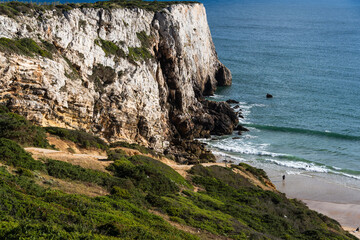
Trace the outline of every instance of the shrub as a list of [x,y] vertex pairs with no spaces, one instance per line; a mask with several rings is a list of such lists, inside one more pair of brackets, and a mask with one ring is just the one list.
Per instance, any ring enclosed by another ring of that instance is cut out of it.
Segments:
[[147,60],[154,57],[152,55],[147,48],[143,47],[130,47],[128,48],[129,52],[128,57],[131,62],[136,62],[142,60]]
[[[239,163],[239,166],[244,168],[247,171],[251,173],[258,178],[258,179],[263,181],[263,179],[268,179],[268,177],[266,173],[263,169],[259,169],[251,166],[245,163]],[[237,168],[237,166],[233,165],[232,166],[233,168]]]
[[22,168],[33,170],[42,170],[44,165],[40,162],[33,159],[29,153],[28,153],[20,146],[15,142],[8,139],[2,138],[0,138],[0,161],[6,164],[7,165]]
[[131,179],[135,186],[139,188],[143,191],[147,193],[152,193],[158,195],[165,195],[171,193],[175,193],[179,191],[179,187],[186,187],[191,188],[191,185],[180,175],[170,167],[158,161],[151,158],[139,155],[135,155],[127,159],[125,158],[116,161],[106,169],[113,171],[115,175],[121,178],[126,178]]
[[114,43],[110,41],[105,40],[100,38],[95,40],[95,44],[96,44],[102,48],[106,55],[106,56],[113,55],[117,56],[118,57],[125,58],[126,56],[125,52]]
[[157,156],[160,155],[153,150],[140,145],[135,143],[131,143],[131,144],[127,142],[119,141],[117,142],[111,143],[110,146],[112,148],[120,147],[132,149],[139,151],[141,153],[146,154],[150,154],[155,157],[159,157]]
[[55,160],[48,159],[46,163],[46,169],[49,175],[58,178],[75,180],[85,182],[94,183],[107,188],[110,189],[114,186],[121,184],[120,179],[114,177],[107,173],[94,170],[90,169],[86,169],[79,166],[64,162]]
[[73,142],[77,144],[80,147],[88,149],[91,148],[95,148],[103,150],[107,150],[108,149],[108,145],[101,139],[100,138],[93,135],[80,130],[73,130],[55,127],[45,127],[44,129],[49,133],[53,135],[59,136],[62,139],[68,140]]
[[25,168],[19,168],[17,171],[17,172],[19,175],[28,177],[33,178],[34,176],[34,174],[29,170]]
[[24,146],[32,146],[46,148],[50,146],[46,138],[45,131],[40,127],[36,126],[32,124],[27,120],[23,117],[15,113],[7,112],[3,109],[0,113],[0,137],[10,139]]
[[29,38],[15,39],[16,40],[5,38],[0,38],[0,50],[18,54],[26,55],[32,57],[36,55],[42,56],[43,57],[52,58],[52,54],[48,51],[45,49],[41,47],[33,40]]
[[151,47],[151,40],[150,36],[147,35],[145,31],[141,31],[141,32],[136,33],[138,39],[140,40],[141,44],[142,47],[149,48]]
[[114,161],[119,160],[125,158],[129,157],[128,156],[124,150],[118,149],[114,149],[116,150],[111,150],[107,152],[107,156],[108,156],[107,160],[110,161]]

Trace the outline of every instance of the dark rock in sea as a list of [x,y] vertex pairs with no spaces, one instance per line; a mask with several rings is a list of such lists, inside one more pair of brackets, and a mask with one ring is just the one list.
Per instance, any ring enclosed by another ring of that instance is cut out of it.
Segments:
[[241,106],[237,105],[232,108],[234,109],[239,109],[240,107]]
[[242,139],[239,137],[234,137],[231,139],[237,140],[238,139]]
[[204,101],[203,104],[204,109],[208,112],[211,117],[213,124],[209,130],[210,130],[210,134],[217,135],[231,134],[234,128],[238,123],[238,116],[230,106],[229,104],[224,102]]
[[250,130],[248,129],[243,126],[239,124],[234,130],[241,131],[242,132],[246,132]]
[[239,125],[234,129],[237,130],[238,130],[238,135],[242,135],[243,132],[247,132],[250,130],[241,125]]
[[226,102],[230,104],[239,104],[239,102],[235,100],[231,99],[228,99]]
[[272,95],[268,93],[267,92],[266,98],[269,98],[267,99],[272,98],[273,98],[273,95]]

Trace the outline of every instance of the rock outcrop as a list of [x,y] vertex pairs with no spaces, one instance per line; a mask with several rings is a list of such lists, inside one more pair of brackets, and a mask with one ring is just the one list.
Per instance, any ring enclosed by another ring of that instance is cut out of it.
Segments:
[[190,4],[175,4],[156,12],[135,8],[131,9],[123,8],[106,9],[98,8],[75,8],[61,12],[48,10],[29,14],[22,14],[14,18],[0,14],[0,101],[4,103],[12,110],[25,116],[30,120],[43,126],[54,126],[87,130],[97,134],[110,141],[125,140],[139,143],[160,150],[168,149],[170,144],[183,139],[191,140],[196,137],[205,137],[211,134],[230,134],[237,123],[237,118],[227,103],[217,103],[204,100],[203,96],[213,94],[217,86],[231,85],[231,72],[218,60],[208,25],[204,5],[197,3]]

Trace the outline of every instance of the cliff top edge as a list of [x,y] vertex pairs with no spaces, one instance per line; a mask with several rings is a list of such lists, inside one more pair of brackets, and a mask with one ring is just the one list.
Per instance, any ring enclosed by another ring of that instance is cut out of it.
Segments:
[[100,8],[109,10],[114,9],[121,8],[136,9],[134,8],[142,9],[155,12],[159,11],[172,5],[183,4],[201,4],[200,2],[194,1],[154,1],[132,0],[111,0],[107,1],[100,1],[93,3],[71,3],[61,4],[58,2],[53,2],[49,4],[45,3],[44,4],[27,2],[22,2],[16,1],[6,2],[0,3],[0,15],[6,15],[13,18],[17,16],[24,15],[32,15],[35,13],[46,11],[53,11],[60,12],[69,11],[73,9],[92,8]]

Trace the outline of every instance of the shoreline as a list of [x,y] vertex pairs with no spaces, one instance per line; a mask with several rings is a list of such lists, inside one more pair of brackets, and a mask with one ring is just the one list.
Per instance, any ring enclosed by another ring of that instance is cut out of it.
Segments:
[[[271,181],[276,187],[277,190],[285,194],[287,198],[295,198],[302,201],[311,209],[338,221],[343,228],[355,236],[360,239],[360,232],[353,233],[355,229],[360,226],[360,189],[353,188],[328,179],[317,173],[313,173],[309,172],[297,174],[286,174],[286,178],[283,182],[282,177],[285,173],[284,169],[275,170],[275,169],[266,168],[249,163],[255,167],[265,170]],[[224,160],[223,156],[216,154],[215,155],[220,163]]]
[[277,171],[265,169],[270,179],[276,187],[279,192],[285,193],[288,198],[295,198],[304,202],[310,209],[323,214],[338,221],[343,228],[355,236],[360,239],[360,232],[354,232],[355,229],[360,226],[360,190],[336,183],[323,178],[315,174],[308,173],[306,174],[286,175],[285,181],[282,181],[281,176]]

